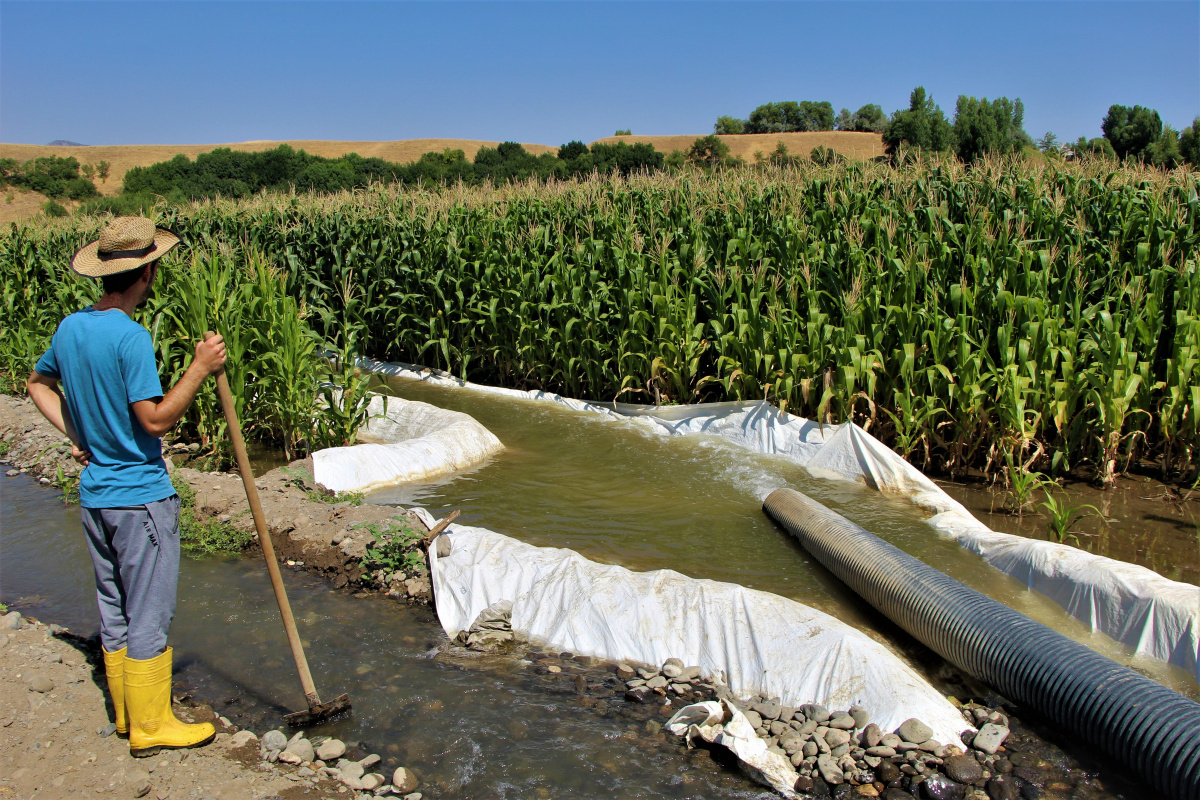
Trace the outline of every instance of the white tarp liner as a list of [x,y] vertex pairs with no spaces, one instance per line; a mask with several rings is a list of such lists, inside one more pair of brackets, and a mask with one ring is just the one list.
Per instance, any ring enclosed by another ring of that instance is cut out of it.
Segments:
[[469,415],[420,402],[374,395],[368,409],[370,418],[359,435],[366,443],[320,450],[313,454],[314,480],[335,492],[362,491],[399,483],[425,480],[477,466],[504,447],[498,438]]
[[741,769],[753,779],[771,787],[787,799],[801,797],[793,790],[798,774],[788,758],[770,751],[765,741],[757,735],[749,720],[734,706],[726,701],[708,701],[683,707],[663,726],[673,735],[686,736],[689,749],[693,740],[698,738],[706,742],[727,748],[738,758]]
[[817,474],[864,482],[877,490],[900,493],[936,513],[929,521],[936,529],[984,558],[988,563],[1058,602],[1067,612],[1142,655],[1148,655],[1181,667],[1200,684],[1200,587],[1173,581],[1143,567],[1088,553],[1072,546],[994,532],[913,466],[854,423],[823,425],[784,412],[765,402],[703,404],[661,408],[574,400],[547,392],[514,390],[468,383],[443,372],[405,364],[391,364],[362,359],[359,365],[372,371],[508,397],[552,402],[574,409],[620,418],[636,417],[644,420],[649,428],[670,435],[712,434],[757,452],[787,456]]
[[960,714],[944,697],[886,647],[833,617],[791,600],[734,584],[690,578],[670,570],[638,572],[590,561],[572,550],[536,547],[484,529],[450,525],[451,555],[439,559],[435,546],[429,547],[436,609],[441,624],[450,638],[467,629],[484,609],[511,602],[511,630],[529,640],[545,642],[577,654],[658,667],[671,657],[700,667],[704,676],[718,676],[738,697],[760,693],[794,706],[814,701],[839,710],[858,703],[868,711],[871,720],[890,731],[912,716],[930,725],[938,742],[962,746],[959,734],[968,727]]

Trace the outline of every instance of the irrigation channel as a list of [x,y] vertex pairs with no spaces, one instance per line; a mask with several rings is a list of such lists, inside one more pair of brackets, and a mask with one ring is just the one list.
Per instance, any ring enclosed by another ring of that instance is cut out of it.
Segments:
[[[776,528],[760,509],[762,497],[781,485],[795,487],[912,554],[986,594],[1196,699],[1200,690],[1182,671],[1131,654],[929,528],[913,503],[850,483],[816,478],[784,458],[754,454],[710,437],[656,437],[635,423],[617,422],[543,403],[513,400],[397,379],[388,388],[399,396],[468,413],[492,430],[507,448],[488,464],[441,482],[376,491],[369,502],[427,506],[436,516],[458,508],[465,524],[483,526],[537,545],[571,548],[594,560],[640,570],[670,568],[690,576],[734,582],[785,596],[830,613],[888,644],[946,693],[972,692],[950,668],[861,601]],[[517,656],[466,657],[430,652],[447,642],[431,609],[396,604],[377,595],[355,597],[303,572],[284,572],[318,685],[354,697],[354,715],[315,730],[381,754],[390,765],[415,768],[429,797],[773,797],[700,750],[688,752],[655,730],[665,717],[616,703],[583,708],[575,695],[537,674]],[[274,603],[259,558],[184,559],[174,639],[181,676],[195,694],[240,725],[260,732],[276,725],[299,695]],[[51,491],[23,476],[3,481],[0,539],[6,565],[2,598],[24,611],[87,635],[96,630],[92,580],[75,508],[64,508]],[[1068,740],[1052,742],[1100,773],[1104,786],[1064,783],[1046,797],[1145,797],[1127,777],[1106,772]],[[1179,556],[1188,559],[1192,544],[1183,536]],[[1046,757],[1064,764],[1061,751],[1051,746]]]

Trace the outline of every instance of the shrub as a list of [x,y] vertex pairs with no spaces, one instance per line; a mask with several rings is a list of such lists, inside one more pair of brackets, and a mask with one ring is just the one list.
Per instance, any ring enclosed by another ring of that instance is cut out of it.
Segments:
[[64,217],[68,216],[68,210],[53,199],[45,201],[42,205],[42,209],[44,214],[49,217]]

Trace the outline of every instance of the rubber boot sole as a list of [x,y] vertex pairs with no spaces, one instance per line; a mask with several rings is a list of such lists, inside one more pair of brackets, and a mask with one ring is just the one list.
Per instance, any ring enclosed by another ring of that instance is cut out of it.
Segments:
[[130,748],[130,755],[134,758],[143,758],[155,755],[164,751],[189,749],[203,746],[212,742],[215,738],[216,732],[205,739],[194,744],[177,746],[173,745],[159,745],[138,749]]

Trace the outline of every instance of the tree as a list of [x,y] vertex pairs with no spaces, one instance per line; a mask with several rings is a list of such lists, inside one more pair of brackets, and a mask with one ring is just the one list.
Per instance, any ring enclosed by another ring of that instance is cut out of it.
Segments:
[[882,133],[887,123],[887,118],[879,104],[866,104],[855,112],[852,119],[853,124],[852,131],[865,132]]
[[615,131],[614,136],[628,136],[632,134],[630,129],[619,129]]
[[1123,160],[1129,158],[1146,159],[1149,146],[1162,136],[1162,121],[1157,111],[1136,105],[1131,108],[1120,105],[1111,105],[1101,125],[1105,137],[1110,143],[1117,156]]
[[1200,169],[1200,115],[1193,120],[1190,126],[1183,129],[1179,141],[1179,146],[1181,158],[1194,169]]
[[110,166],[109,162],[102,160],[96,164],[96,173],[103,183],[105,183],[109,174]]
[[1057,137],[1052,131],[1047,131],[1044,136],[1037,140],[1036,145],[1041,152],[1046,153],[1057,153],[1060,149]]
[[854,125],[853,116],[848,108],[842,108],[835,119],[834,129],[840,131],[850,131],[854,130]]
[[901,146],[937,152],[950,150],[954,142],[954,130],[942,111],[926,93],[924,87],[918,87],[910,94],[910,108],[895,112],[883,132],[883,138],[889,155],[893,155]]
[[752,111],[743,128],[744,133],[769,133],[830,130],[834,128],[834,114],[832,104],[827,101],[782,101],[763,104]]
[[987,154],[1006,154],[1019,151],[1030,139],[1023,129],[1023,104],[1019,98],[1014,101],[1004,97],[989,102],[987,98],[980,99],[963,95],[958,98],[953,128],[957,154],[965,162],[970,163]]
[[1107,139],[1098,137],[1090,139],[1086,137],[1079,137],[1073,148],[1076,158],[1093,157],[1115,159],[1116,155],[1111,144]]
[[717,120],[714,126],[714,133],[720,135],[726,135],[739,134],[743,133],[747,123],[743,120],[729,116],[721,116]]
[[1145,149],[1145,159],[1154,166],[1166,169],[1173,169],[1183,163],[1178,133],[1169,125],[1164,125],[1160,136]]
[[694,164],[709,167],[721,166],[731,161],[729,154],[730,147],[714,134],[696,139],[687,154],[688,161]]
[[587,145],[578,140],[574,140],[565,144],[561,145],[558,151],[558,158],[567,161],[573,160],[584,154],[589,153]]

